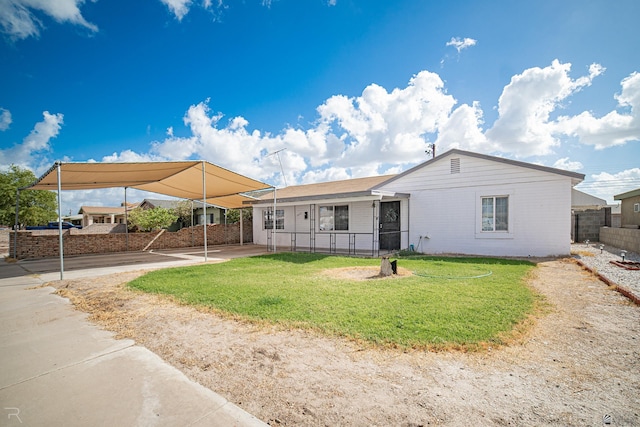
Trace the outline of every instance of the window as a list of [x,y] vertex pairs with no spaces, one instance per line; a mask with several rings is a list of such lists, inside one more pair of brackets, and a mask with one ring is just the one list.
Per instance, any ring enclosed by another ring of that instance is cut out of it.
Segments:
[[[264,229],[273,229],[273,209],[264,209],[263,212],[263,217]],[[276,211],[276,230],[280,229],[284,229],[284,210],[278,209]]]
[[634,212],[640,212],[640,203],[635,203],[634,206]]
[[320,206],[319,211],[319,230],[322,231],[349,231],[349,209],[348,205],[339,205],[337,206]]
[[505,196],[501,197],[482,197],[482,232],[508,231],[508,202],[509,198]]

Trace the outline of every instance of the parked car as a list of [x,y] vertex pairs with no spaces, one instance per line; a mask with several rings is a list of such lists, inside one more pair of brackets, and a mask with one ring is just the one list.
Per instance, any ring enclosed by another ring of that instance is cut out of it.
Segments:
[[[26,230],[42,230],[55,229],[59,229],[59,224],[56,220],[55,222],[50,222],[46,225],[32,226],[28,226],[27,225]],[[74,228],[81,229],[82,227],[71,223],[66,221],[62,221],[62,227],[63,229],[67,229]]]

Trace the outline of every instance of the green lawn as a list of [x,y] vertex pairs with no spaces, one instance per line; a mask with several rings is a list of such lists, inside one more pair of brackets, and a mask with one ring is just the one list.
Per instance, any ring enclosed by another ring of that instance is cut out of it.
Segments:
[[489,343],[498,344],[533,311],[536,295],[525,283],[525,278],[534,265],[525,261],[473,258],[444,258],[420,257],[398,258],[398,266],[414,272],[414,276],[359,281],[334,279],[321,272],[333,268],[380,265],[380,260],[298,253],[283,253],[271,255],[236,259],[223,263],[153,271],[129,283],[133,288],[148,292],[172,295],[181,302],[211,308],[250,320],[267,321],[286,326],[307,328],[382,345],[423,348],[474,347]]

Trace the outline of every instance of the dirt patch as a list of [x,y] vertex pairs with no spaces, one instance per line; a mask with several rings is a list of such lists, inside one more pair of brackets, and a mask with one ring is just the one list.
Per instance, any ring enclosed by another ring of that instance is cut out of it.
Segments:
[[364,267],[348,267],[328,269],[321,272],[322,275],[338,279],[362,281],[365,280],[389,280],[402,278],[411,276],[413,273],[405,268],[399,267],[397,269],[397,274],[389,276],[384,276],[380,275],[380,267],[362,266]]
[[[156,353],[197,382],[219,393],[271,425],[308,426],[343,425],[390,425],[407,426],[432,425],[469,426],[473,425],[566,426],[602,425],[605,415],[611,415],[611,425],[640,425],[640,309],[569,260],[540,262],[531,277],[531,285],[545,296],[549,308],[516,344],[474,353],[383,350],[359,347],[356,343],[298,330],[283,330],[226,319],[209,312],[177,304],[168,299],[127,290],[123,284],[142,273],[125,273],[97,278],[52,283],[82,309],[90,312],[94,320],[120,335],[130,337]],[[330,273],[369,277],[372,270],[348,269]]]

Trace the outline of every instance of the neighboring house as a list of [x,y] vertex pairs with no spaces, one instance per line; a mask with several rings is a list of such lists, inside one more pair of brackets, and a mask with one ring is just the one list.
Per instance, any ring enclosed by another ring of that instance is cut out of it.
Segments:
[[571,223],[571,238],[573,242],[600,241],[600,228],[605,226],[608,227],[620,227],[619,205],[608,205],[606,201],[573,188],[571,197],[572,201],[571,206],[572,210]]
[[607,206],[606,200],[598,198],[573,188],[571,194],[571,205],[572,209],[576,210],[599,209]]
[[124,206],[116,207],[94,206],[82,206],[77,214],[82,215],[82,226],[85,227],[95,224],[125,224],[125,210]]
[[621,226],[624,228],[640,228],[640,188],[620,194],[614,196],[614,200],[618,200],[621,201]]
[[[144,199],[140,204],[140,208],[149,209],[160,207],[167,209],[172,209],[183,200],[151,199]],[[220,224],[224,222],[225,209],[211,204],[206,205],[207,224]],[[193,225],[205,224],[205,205],[200,201],[192,201],[193,217]],[[167,229],[170,231],[176,231],[186,225],[184,224],[174,223]]]
[[534,256],[567,255],[570,251],[571,221],[571,189],[585,178],[583,174],[454,149],[395,176],[385,176],[289,187],[276,191],[275,212],[275,243],[274,238],[273,192],[253,204],[253,228],[254,243],[296,250],[325,251],[372,255],[406,248],[429,254],[450,253],[503,256]]

